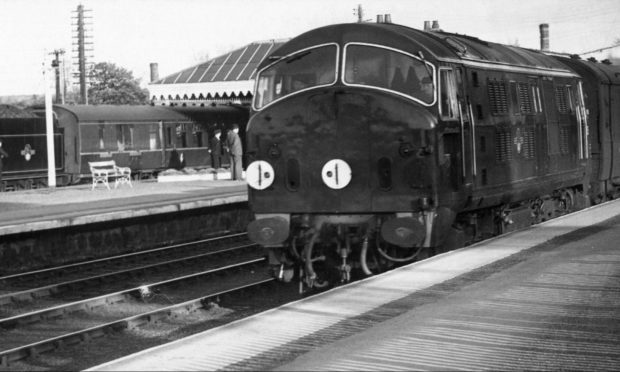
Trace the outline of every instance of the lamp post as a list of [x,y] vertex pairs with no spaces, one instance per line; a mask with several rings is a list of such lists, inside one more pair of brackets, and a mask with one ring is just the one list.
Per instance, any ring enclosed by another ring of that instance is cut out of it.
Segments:
[[47,148],[48,170],[48,187],[52,188],[56,187],[55,159],[54,142],[52,97],[50,89],[50,85],[51,65],[48,60],[48,54],[46,53],[44,58],[43,69],[44,80],[45,98],[45,107],[46,129]]

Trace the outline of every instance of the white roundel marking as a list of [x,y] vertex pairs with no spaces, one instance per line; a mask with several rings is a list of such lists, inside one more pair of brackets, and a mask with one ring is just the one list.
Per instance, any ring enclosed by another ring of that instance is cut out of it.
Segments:
[[344,161],[340,159],[332,159],[326,163],[323,167],[322,172],[322,178],[324,183],[329,187],[333,189],[341,189],[345,187],[350,183],[352,176],[352,172],[350,166]]
[[248,165],[246,172],[246,180],[249,186],[257,190],[262,190],[267,188],[273,184],[275,173],[273,167],[269,163],[265,161],[259,160],[260,161],[255,161]]

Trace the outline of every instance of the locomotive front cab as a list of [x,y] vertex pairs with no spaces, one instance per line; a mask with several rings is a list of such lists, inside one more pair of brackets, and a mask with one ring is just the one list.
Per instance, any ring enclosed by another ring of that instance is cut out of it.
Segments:
[[437,187],[435,140],[437,89],[437,67],[425,58],[418,47],[415,51],[380,42],[380,37],[367,43],[370,28],[362,27],[366,34],[359,38],[342,36],[340,41],[319,43],[294,49],[282,56],[272,56],[272,61],[258,72],[253,107],[254,113],[248,125],[248,153],[252,158],[246,170],[250,205],[257,219],[248,226],[249,237],[258,244],[268,247],[307,246],[335,241],[339,252],[350,250],[357,238],[361,246],[376,238],[407,249],[430,246]]

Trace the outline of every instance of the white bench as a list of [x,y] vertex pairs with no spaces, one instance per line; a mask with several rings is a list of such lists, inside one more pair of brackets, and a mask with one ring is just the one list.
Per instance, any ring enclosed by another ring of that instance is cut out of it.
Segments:
[[132,188],[131,179],[131,169],[128,167],[120,167],[116,165],[114,159],[109,161],[89,162],[93,182],[91,191],[95,188],[98,183],[102,183],[109,189],[110,189],[108,181],[109,178],[114,178],[115,182],[115,188],[117,188],[119,184],[129,184]]

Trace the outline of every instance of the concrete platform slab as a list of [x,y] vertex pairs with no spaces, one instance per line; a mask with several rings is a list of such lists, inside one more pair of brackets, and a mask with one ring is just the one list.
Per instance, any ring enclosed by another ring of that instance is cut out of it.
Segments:
[[227,203],[247,202],[247,184],[243,181],[221,180],[203,181],[170,182],[162,183],[149,181],[133,182],[133,187],[122,185],[115,189],[97,188],[91,191],[91,185],[84,185],[46,189],[41,189],[0,193],[0,236],[11,234],[114,220],[202,207]]

